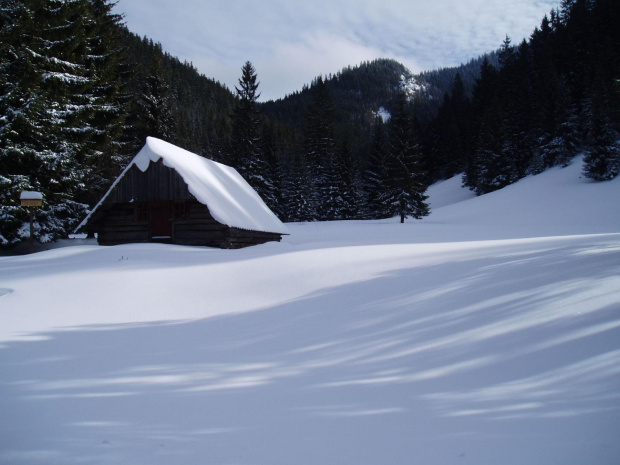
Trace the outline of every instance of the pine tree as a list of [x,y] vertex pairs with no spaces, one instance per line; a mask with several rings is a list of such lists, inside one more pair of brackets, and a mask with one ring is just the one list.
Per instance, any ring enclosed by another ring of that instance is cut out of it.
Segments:
[[488,193],[506,186],[510,184],[514,170],[511,158],[504,158],[507,151],[503,134],[502,122],[498,114],[498,108],[494,106],[488,109],[484,115],[479,128],[477,150],[474,160],[468,171],[468,181],[475,180],[470,186],[478,195]]
[[480,71],[480,77],[476,80],[473,91],[472,108],[473,131],[472,147],[463,178],[463,184],[479,194],[486,192],[486,188],[480,188],[486,178],[487,164],[489,160],[498,156],[501,149],[501,140],[499,130],[499,120],[498,85],[499,75],[496,69],[485,55]]
[[261,133],[262,121],[257,106],[257,100],[260,96],[256,71],[251,62],[247,61],[242,68],[242,75],[239,81],[239,87],[235,87],[237,99],[232,116],[232,158],[231,163],[247,181],[267,203],[273,205],[277,204],[273,175],[264,153]]
[[592,78],[587,89],[584,107],[585,118],[587,122],[587,142],[589,146],[584,159],[584,174],[590,178],[601,181],[612,179],[620,174],[620,34],[617,25],[620,20],[620,7],[617,2],[609,0],[600,0],[591,4],[590,27],[592,36],[589,41],[591,50],[589,57]]
[[543,28],[539,34],[533,38],[533,44],[535,67],[534,112],[536,116],[533,129],[539,142],[538,158],[539,168],[531,170],[534,174],[546,168],[554,166],[566,166],[577,153],[580,144],[579,126],[575,108],[571,101],[569,89],[564,79],[559,73],[553,59],[550,41],[551,33],[547,22],[543,21]]
[[599,181],[611,180],[620,174],[620,134],[612,128],[610,121],[602,116],[597,116],[592,123],[592,137],[593,139],[591,147],[587,152],[584,158],[584,174],[589,178]]
[[446,93],[433,126],[434,138],[433,151],[434,156],[430,163],[430,169],[434,172],[435,177],[445,179],[464,171],[469,158],[471,131],[470,102],[466,95],[464,85],[460,73],[457,72],[455,76],[450,94]]
[[130,99],[127,90],[130,78],[130,74],[125,60],[126,56],[122,43],[122,17],[111,12],[115,4],[112,0],[90,0],[89,5],[90,18],[86,25],[89,35],[88,44],[89,52],[85,60],[89,76],[94,82],[89,90],[91,135],[85,143],[86,147],[84,184],[87,188],[77,196],[80,201],[93,206],[107,189],[129,161],[132,147],[123,141],[123,133]]
[[94,82],[89,74],[85,58],[88,54],[87,38],[88,6],[86,1],[65,2],[58,0],[41,1],[29,0],[16,7],[12,1],[2,5],[3,15],[14,22],[3,21],[1,34],[10,40],[3,49],[3,75],[8,77],[8,93],[3,93],[3,118],[6,123],[2,128],[2,157],[7,164],[3,197],[8,197],[9,203],[3,206],[1,215],[8,218],[2,224],[2,235],[9,244],[18,242],[28,234],[23,228],[15,228],[16,222],[15,210],[9,212],[19,197],[18,189],[28,188],[42,191],[45,199],[44,208],[37,210],[36,234],[43,240],[53,240],[69,233],[85,211],[86,206],[74,200],[84,184],[84,170],[81,165],[85,156],[85,142],[92,134],[88,93]]
[[289,163],[289,171],[283,182],[283,199],[286,213],[285,217],[288,222],[313,221],[316,217],[315,205],[312,201],[313,197],[311,178],[309,170],[309,164],[303,155],[292,157]]
[[530,173],[533,158],[537,143],[534,133],[534,123],[533,110],[534,106],[533,89],[532,51],[528,43],[524,40],[517,49],[511,64],[499,72],[503,75],[503,92],[505,105],[504,118],[504,138],[506,151],[503,156],[511,166],[510,183],[515,182]]
[[620,174],[620,132],[614,124],[614,117],[618,112],[616,105],[620,100],[614,90],[607,88],[600,78],[595,84],[599,84],[595,87],[591,101],[591,107],[589,131],[589,143],[590,147],[584,158],[584,173],[587,177],[599,181],[611,180]]
[[264,122],[263,127],[261,132],[262,136],[262,145],[261,150],[265,160],[266,178],[271,180],[270,189],[265,191],[262,197],[269,208],[280,218],[284,218],[285,214],[282,195],[282,170],[277,150],[275,128],[272,122]]
[[409,115],[405,93],[400,92],[397,98],[392,116],[389,123],[389,146],[387,156],[387,169],[388,177],[386,189],[381,199],[388,207],[391,214],[399,216],[402,224],[407,216],[411,216],[418,219],[429,214],[430,210],[426,201],[428,197],[425,194],[427,187],[421,168],[422,155],[413,122]]
[[373,136],[364,176],[365,181],[364,188],[367,194],[366,201],[366,215],[372,219],[386,218],[390,216],[390,212],[382,201],[388,181],[387,166],[387,137],[385,129],[385,125],[380,117],[376,117],[375,122]]
[[313,206],[317,220],[329,220],[331,215],[333,199],[333,167],[335,152],[334,127],[334,105],[324,81],[319,77],[311,88],[312,94],[312,101],[306,113],[305,138],[305,146],[306,158],[309,164],[309,170],[313,187],[312,198],[308,199]]
[[355,161],[351,150],[346,140],[345,140],[336,154],[334,166],[337,174],[334,185],[338,200],[335,202],[336,210],[334,213],[334,219],[341,220],[361,218],[362,214],[364,197],[360,179],[360,174],[358,165]]
[[24,190],[32,190],[39,187],[29,175],[30,170],[35,167],[37,158],[36,143],[40,135],[36,124],[32,117],[41,111],[41,104],[38,95],[39,76],[33,68],[32,56],[24,45],[26,32],[31,24],[33,13],[21,0],[3,0],[0,4],[0,246],[10,246],[20,241],[19,227],[27,220],[27,213],[19,205],[19,193]]
[[235,87],[236,95],[237,99],[233,113],[232,119],[233,123],[232,132],[232,155],[231,164],[245,177],[250,169],[250,165],[256,157],[258,159],[258,152],[260,148],[260,120],[256,103],[260,95],[257,91],[259,84],[256,72],[251,62],[247,61],[242,68],[242,75],[238,82],[240,87]]
[[123,115],[118,104],[117,93],[119,86],[116,76],[120,50],[114,36],[120,29],[120,17],[112,14],[110,0],[27,0],[21,1],[3,0],[0,6],[2,21],[0,26],[2,90],[0,98],[1,121],[0,126],[0,167],[2,204],[0,216],[5,217],[0,232],[8,243],[17,243],[24,235],[18,224],[19,214],[15,207],[20,190],[29,189],[43,191],[45,206],[37,211],[36,234],[43,240],[52,240],[66,235],[85,214],[87,206],[111,180],[106,171],[110,164],[104,159],[119,149],[111,143],[123,125]]
[[[129,121],[135,145],[131,151],[135,153],[143,146],[147,136],[159,138],[175,144],[177,124],[176,114],[170,82],[170,78],[163,64],[163,53],[159,44],[154,46],[155,51],[149,60],[143,82],[138,82],[139,96],[132,101],[131,117]],[[137,74],[137,78],[142,77]]]

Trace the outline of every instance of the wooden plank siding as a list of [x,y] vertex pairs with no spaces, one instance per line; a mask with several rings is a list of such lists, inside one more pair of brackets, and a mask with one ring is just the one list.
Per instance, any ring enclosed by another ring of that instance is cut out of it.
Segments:
[[177,244],[208,246],[226,248],[225,229],[228,227],[216,221],[211,215],[207,207],[196,201],[188,202],[188,219],[173,222],[173,242]]
[[188,200],[193,199],[187,185],[180,175],[174,170],[165,166],[161,159],[156,163],[151,162],[148,169],[143,173],[135,164],[130,168],[123,178],[110,193],[106,199],[106,203],[143,202],[151,202],[177,200]]
[[115,245],[125,243],[130,243],[149,242],[150,239],[149,222],[136,222],[136,205],[129,203],[116,204],[111,208],[106,210],[98,224],[97,230],[98,234],[98,243],[102,245]]

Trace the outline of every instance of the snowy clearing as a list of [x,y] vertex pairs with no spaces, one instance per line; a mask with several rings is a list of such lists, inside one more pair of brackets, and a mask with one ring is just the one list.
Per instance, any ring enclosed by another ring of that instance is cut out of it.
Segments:
[[580,159],[567,168],[557,168],[482,197],[474,197],[455,177],[430,188],[431,216],[401,225],[397,220],[291,224],[284,242],[234,250],[148,244],[102,247],[86,242],[24,256],[0,257],[0,464],[298,464],[528,464],[619,463],[620,452],[620,180],[595,184],[580,176]]

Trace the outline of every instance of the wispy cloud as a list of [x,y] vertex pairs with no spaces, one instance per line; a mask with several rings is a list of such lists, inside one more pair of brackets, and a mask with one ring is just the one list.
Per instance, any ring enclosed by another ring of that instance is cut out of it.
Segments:
[[336,72],[346,66],[381,57],[396,58],[415,72],[459,64],[498,47],[507,34],[517,42],[530,35],[546,13],[559,5],[560,0],[321,0],[301,3],[279,0],[217,2],[197,0],[182,0],[176,3],[165,0],[120,0],[115,11],[125,13],[129,30],[162,43],[165,50],[182,59],[190,61],[203,73],[233,88],[240,74],[240,68],[246,60],[252,61],[258,72],[263,100],[278,98],[299,89],[318,75]]

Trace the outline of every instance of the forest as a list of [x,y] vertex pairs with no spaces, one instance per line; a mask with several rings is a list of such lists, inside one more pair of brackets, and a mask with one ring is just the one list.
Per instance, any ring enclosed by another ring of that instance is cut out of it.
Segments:
[[480,196],[553,166],[565,166],[577,153],[585,152],[583,174],[596,181],[607,181],[620,173],[620,27],[620,2],[613,0],[565,0],[541,20],[528,39],[514,45],[508,36],[498,49],[461,66],[425,72],[415,76],[400,63],[387,59],[365,62],[332,75],[319,76],[301,90],[276,101],[259,102],[259,74],[251,62],[240,63],[239,84],[232,90],[165,52],[159,44],[131,33],[113,10],[113,0],[0,0],[0,247],[10,247],[29,237],[28,212],[18,204],[20,191],[33,190],[44,193],[44,207],[36,211],[36,237],[44,242],[68,236],[151,135],[236,168],[282,220],[291,222],[393,217],[418,218],[430,214],[424,191],[432,182],[462,174],[463,184]]

